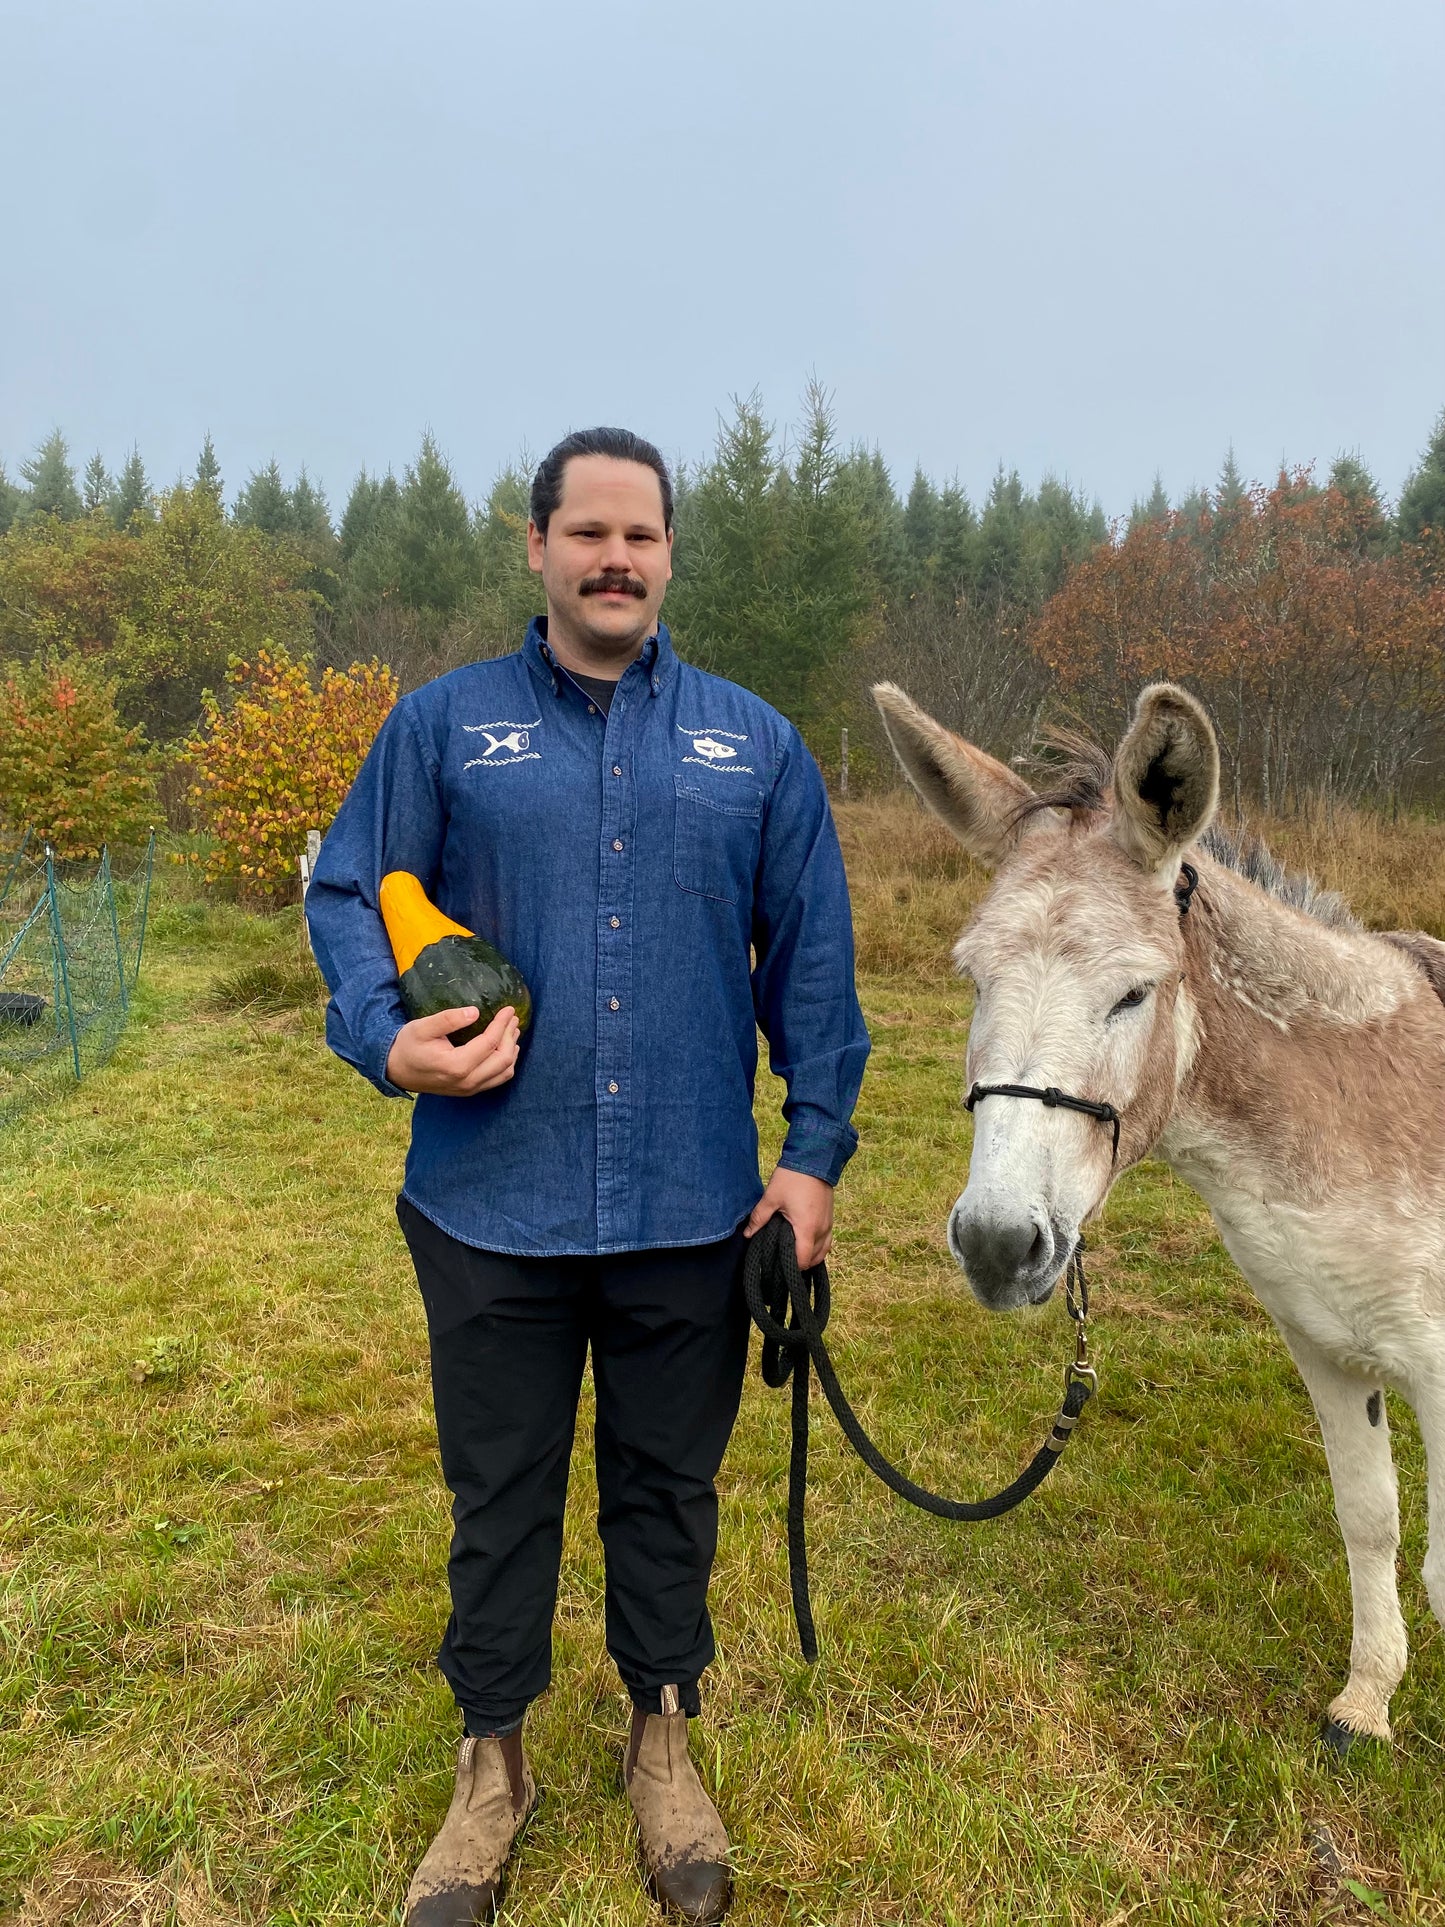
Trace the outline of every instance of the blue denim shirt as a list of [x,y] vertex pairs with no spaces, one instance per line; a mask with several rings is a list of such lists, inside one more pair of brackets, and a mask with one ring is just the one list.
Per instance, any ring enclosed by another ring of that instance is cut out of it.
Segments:
[[843,866],[822,778],[794,727],[755,695],[678,660],[664,627],[626,670],[605,717],[551,657],[543,623],[532,624],[520,653],[459,669],[404,697],[389,716],[324,842],[306,902],[314,949],[332,993],[326,1022],[330,1047],[390,1095],[384,1065],[405,1013],[378,902],[379,879],[390,870],[412,871],[445,914],[492,940],[521,971],[533,995],[533,1019],[510,1083],[467,1099],[422,1094],[416,1103],[403,1193],[442,1230],[475,1247],[524,1255],[589,1254],[716,1241],[732,1231],[761,1193],[752,1105],[759,1026],[786,1087],[784,1166],[835,1183],[857,1142],[850,1122],[869,1046],[854,987],[851,919]]

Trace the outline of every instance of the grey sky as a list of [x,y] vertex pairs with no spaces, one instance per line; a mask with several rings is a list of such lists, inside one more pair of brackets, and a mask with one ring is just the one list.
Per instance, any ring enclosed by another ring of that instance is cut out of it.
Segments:
[[1068,476],[1120,513],[1160,468],[1171,495],[1212,479],[1231,439],[1246,475],[1355,448],[1395,492],[1445,401],[1445,15],[1437,0],[1103,0],[892,0],[733,0],[711,7],[619,0],[608,6],[248,0],[248,5],[0,1],[0,88],[9,180],[0,250],[0,453],[10,469],[56,424],[81,462],[98,446],[114,468],[134,440],[158,480],[189,468],[209,426],[231,491],[273,452],[289,475],[304,459],[339,508],[359,466],[402,468],[429,423],[473,496],[525,445],[538,453],[569,426],[619,419],[689,459],[707,452],[730,395],[760,387],[771,415],[786,422],[811,371],[833,389],[843,436],[878,443],[903,488],[916,460],[982,494],[997,461]]

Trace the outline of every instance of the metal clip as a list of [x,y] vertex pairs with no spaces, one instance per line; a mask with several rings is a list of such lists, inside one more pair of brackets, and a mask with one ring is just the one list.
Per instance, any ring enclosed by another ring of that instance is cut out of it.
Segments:
[[1088,1382],[1092,1390],[1097,1390],[1098,1382],[1097,1374],[1089,1361],[1087,1326],[1089,1307],[1088,1285],[1083,1263],[1083,1240],[1081,1235],[1070,1257],[1065,1276],[1065,1295],[1067,1311],[1075,1326],[1075,1357],[1066,1367],[1065,1378],[1066,1388],[1076,1380]]

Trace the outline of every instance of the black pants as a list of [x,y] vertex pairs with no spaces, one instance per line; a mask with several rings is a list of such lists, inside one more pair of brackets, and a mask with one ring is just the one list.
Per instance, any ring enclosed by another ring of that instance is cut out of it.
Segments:
[[438,1660],[472,1732],[506,1731],[548,1685],[566,1491],[581,1376],[590,1344],[596,1393],[595,1455],[606,1578],[606,1645],[636,1704],[656,1713],[662,1685],[677,1685],[684,1709],[697,1712],[697,1680],[715,1652],[706,1596],[717,1536],[716,1475],[737,1415],[747,1354],[748,1316],[742,1289],[742,1234],[704,1246],[581,1258],[520,1258],[478,1250],[449,1237],[402,1199],[397,1206],[428,1312],[434,1401],[443,1472],[454,1501],[449,1573],[452,1612]]

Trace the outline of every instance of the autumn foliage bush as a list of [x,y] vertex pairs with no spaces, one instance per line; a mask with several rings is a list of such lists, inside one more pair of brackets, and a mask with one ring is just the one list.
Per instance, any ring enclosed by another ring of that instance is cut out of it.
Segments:
[[140,728],[126,728],[117,715],[115,685],[83,661],[54,657],[0,670],[0,824],[12,837],[29,828],[63,860],[95,858],[103,847],[143,841],[158,812],[149,758]]
[[1428,530],[1418,543],[1393,542],[1372,499],[1353,500],[1337,488],[1318,489],[1301,470],[1193,519],[1177,513],[1143,521],[1081,562],[1039,615],[1030,639],[1064,703],[1106,742],[1116,739],[1141,684],[1161,676],[1188,681],[1209,703],[1219,724],[1234,807],[1254,798],[1268,812],[1308,793],[1394,807],[1438,800],[1445,787],[1445,548]]
[[72,522],[46,517],[0,538],[0,656],[26,660],[51,650],[100,664],[117,685],[117,703],[124,720],[144,726],[152,743],[175,743],[198,724],[203,689],[218,685],[232,656],[249,657],[272,638],[297,649],[311,637],[316,596],[300,585],[306,559],[286,540],[274,540],[227,517],[213,491],[179,485],[160,499],[154,520],[120,533],[103,514]]
[[298,858],[309,830],[328,828],[379,728],[396,700],[399,688],[391,669],[374,661],[314,675],[310,664],[273,644],[230,666],[225,697],[205,697],[202,729],[186,748],[193,779],[190,795],[202,825],[215,840],[206,862],[207,881],[233,879],[243,900],[270,907],[294,898],[298,887]]

